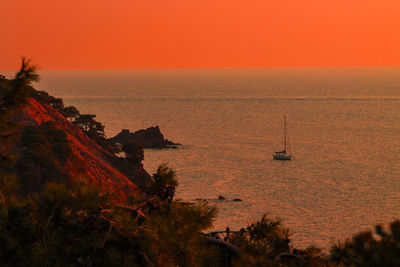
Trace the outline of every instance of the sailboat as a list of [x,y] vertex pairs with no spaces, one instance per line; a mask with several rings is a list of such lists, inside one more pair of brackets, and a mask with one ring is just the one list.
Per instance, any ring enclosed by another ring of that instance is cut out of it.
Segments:
[[287,140],[286,123],[286,116],[284,116],[284,149],[283,151],[275,152],[274,156],[273,154],[273,159],[276,160],[291,160],[291,156],[287,150]]

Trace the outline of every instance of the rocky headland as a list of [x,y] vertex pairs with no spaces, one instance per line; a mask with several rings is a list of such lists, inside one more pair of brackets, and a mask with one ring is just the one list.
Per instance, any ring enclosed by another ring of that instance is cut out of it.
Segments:
[[158,126],[153,127],[155,126],[133,132],[127,129],[123,129],[120,133],[113,137],[108,139],[111,145],[118,146],[122,146],[130,142],[134,142],[138,144],[144,148],[161,149],[170,148],[175,149],[182,145],[181,144],[173,142],[167,139],[165,139]]

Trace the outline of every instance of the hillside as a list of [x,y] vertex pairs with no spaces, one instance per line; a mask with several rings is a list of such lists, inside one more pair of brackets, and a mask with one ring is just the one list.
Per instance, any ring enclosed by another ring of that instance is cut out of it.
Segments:
[[79,128],[63,116],[54,108],[33,98],[28,98],[28,103],[19,111],[11,119],[24,127],[33,126],[38,126],[46,122],[53,122],[56,128],[63,130],[66,133],[72,153],[64,165],[65,173],[72,179],[79,176],[84,176],[88,177],[97,184],[106,186],[116,192],[120,193],[137,191],[137,185],[147,185],[151,180],[150,175],[144,170],[142,165],[120,168],[124,165],[123,161],[113,154],[107,151],[91,139]]

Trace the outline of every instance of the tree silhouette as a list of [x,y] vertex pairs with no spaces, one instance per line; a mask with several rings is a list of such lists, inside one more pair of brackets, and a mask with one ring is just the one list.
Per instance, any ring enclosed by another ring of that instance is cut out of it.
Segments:
[[76,107],[72,106],[65,107],[63,101],[63,99],[59,98],[57,98],[48,94],[47,92],[43,91],[38,91],[34,90],[33,97],[35,97],[35,99],[39,100],[51,106],[56,109],[65,117],[73,121],[74,120],[80,116],[80,113]]
[[10,120],[11,115],[15,113],[22,105],[26,103],[27,99],[34,90],[31,86],[32,82],[39,81],[39,76],[37,73],[37,65],[32,64],[30,59],[23,57],[21,62],[21,66],[19,70],[15,75],[13,79],[9,80],[2,78],[0,82],[0,165],[8,165],[14,163],[15,155],[7,150],[12,146],[19,129],[19,125]]
[[356,235],[351,239],[346,240],[346,241],[333,246],[330,251],[330,260],[338,266],[400,266],[400,221],[396,220],[390,224],[389,229],[385,230],[380,224],[375,227],[375,234],[371,231],[362,232]]
[[159,166],[156,173],[152,175],[153,181],[148,190],[149,195],[156,195],[162,198],[164,198],[165,195],[169,193],[169,189],[170,187],[173,191],[178,184],[175,171],[168,167],[166,163],[164,163]]
[[40,76],[37,72],[38,66],[31,63],[31,59],[27,59],[24,57],[22,57],[21,66],[19,71],[15,74],[14,78],[9,81],[9,86],[5,98],[4,105],[7,107],[11,107],[14,105],[18,105],[26,103],[26,98],[32,94],[33,90],[31,86],[32,82],[36,82],[40,80]]
[[100,138],[104,138],[104,125],[103,125],[95,120],[96,115],[92,114],[83,114],[76,118],[73,122],[76,125],[80,128],[91,138],[95,140],[99,139]]
[[80,116],[80,113],[76,107],[72,106],[64,107],[61,113],[67,118],[73,121],[74,120]]
[[127,159],[131,162],[135,164],[142,162],[144,158],[144,154],[143,147],[139,144],[134,141],[130,141],[123,145],[122,150],[124,152],[125,152]]

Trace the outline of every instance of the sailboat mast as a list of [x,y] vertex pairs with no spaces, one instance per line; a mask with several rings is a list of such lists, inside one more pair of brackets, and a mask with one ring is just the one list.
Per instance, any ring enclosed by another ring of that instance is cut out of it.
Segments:
[[284,149],[286,155],[286,145],[287,147],[286,140],[286,116],[284,116],[284,140],[285,148]]

